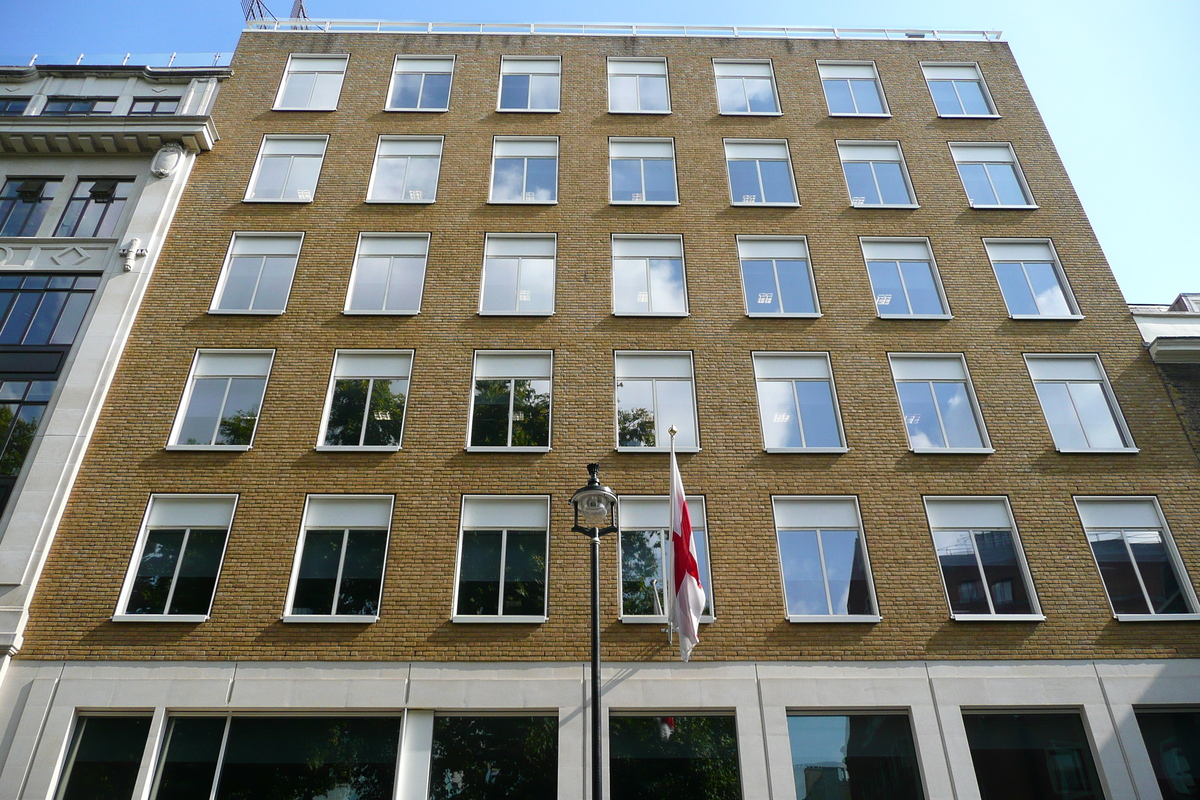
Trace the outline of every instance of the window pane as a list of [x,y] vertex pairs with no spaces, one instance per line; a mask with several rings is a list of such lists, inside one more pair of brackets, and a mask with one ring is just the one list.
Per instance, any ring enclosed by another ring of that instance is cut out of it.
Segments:
[[336,379],[334,387],[334,392],[330,407],[324,445],[329,446],[357,446],[361,444],[363,416],[366,410],[369,379]]
[[642,181],[641,159],[611,159],[612,177],[612,201],[632,201],[637,199],[646,200],[645,193]]
[[[995,263],[994,268],[1008,311],[1010,315],[1035,315],[1045,313],[1061,313],[1042,311],[1026,279],[1026,274],[1020,263]],[[1057,289],[1057,279],[1054,285]]]
[[771,80],[767,78],[745,78],[744,83],[750,112],[763,113],[777,112],[778,108],[776,104]]
[[366,431],[362,443],[367,446],[400,446],[408,382],[404,379],[375,379],[371,391],[370,407],[366,423]]
[[281,311],[285,308],[293,277],[296,261],[293,256],[269,256],[263,259],[262,273],[251,310],[271,311],[276,310]]
[[848,81],[841,79],[827,79],[822,82],[830,114],[850,114],[857,113],[851,93]]
[[614,75],[609,77],[609,105],[611,111],[622,112],[635,112],[639,110],[638,103],[638,76],[620,76]]
[[1125,446],[1121,433],[1117,426],[1114,415],[1103,388],[1100,383],[1071,383],[1067,386],[1076,411],[1082,423],[1090,448],[1120,448]]
[[517,310],[527,313],[552,313],[554,309],[554,275],[555,263],[553,259],[523,258],[520,267],[520,280],[516,296]]
[[222,740],[227,722],[226,716],[213,717],[174,717],[169,719],[164,755],[161,760],[156,781],[157,787],[152,800],[209,800],[216,775]]
[[495,161],[492,194],[493,201],[505,202],[520,201],[524,199],[524,181],[525,159],[519,158],[497,158]]
[[532,194],[534,199],[539,202],[551,202],[556,200],[557,168],[557,158],[528,158],[525,191],[525,200],[531,199],[527,195]]
[[371,200],[401,200],[406,199],[404,189],[406,177],[411,159],[404,157],[392,157],[380,157],[376,160],[374,181],[371,187]]
[[58,320],[59,315],[68,296],[67,292],[44,292],[36,312],[22,342],[27,345],[39,345],[46,344]]
[[891,261],[870,261],[867,265],[878,313],[882,316],[895,316],[908,315],[912,313],[908,303],[901,278],[899,262]]
[[1045,417],[1057,449],[1088,449],[1089,445],[1071,399],[1067,384],[1059,383],[1035,382],[1035,388]]
[[801,448],[803,444],[792,382],[782,381],[758,381],[758,396],[765,447],[769,449],[780,448]]
[[458,594],[456,611],[457,615],[495,615],[500,613],[500,572],[502,531],[463,531]]
[[194,382],[187,409],[178,437],[178,443],[188,445],[213,445],[218,422],[221,416],[222,405],[229,382],[229,378],[196,378]]
[[152,719],[148,716],[80,716],[77,722],[61,790],[58,796],[59,800],[128,800],[132,795]]
[[1193,710],[1153,711],[1137,710],[1135,715],[1164,800],[1194,800],[1200,780],[1200,711]]
[[743,260],[741,263],[747,311],[749,314],[776,313],[780,312],[780,298],[776,288],[774,265],[772,261]]
[[322,158],[306,157],[294,157],[292,166],[283,195],[283,199],[290,199],[310,201],[316,186],[322,162]]
[[778,536],[788,615],[826,615],[831,614],[825,589],[823,568],[817,541],[817,530],[780,530]]
[[683,265],[680,259],[653,258],[648,260],[650,291],[652,303],[651,312],[661,314],[686,313],[686,295],[683,278]]
[[138,572],[131,588],[130,598],[124,613],[135,614],[161,614],[166,612],[168,595],[185,534],[183,529],[149,530],[139,563]]
[[623,530],[620,535],[621,561],[622,613],[626,615],[647,616],[663,614],[665,607],[665,584],[662,559],[662,544],[663,532],[658,530]]
[[517,310],[517,279],[519,262],[518,258],[488,258],[485,264],[485,277],[483,291],[482,312],[512,312]]
[[217,304],[218,310],[227,310],[250,309],[263,264],[263,257],[259,256],[248,257],[235,255],[230,261],[220,299]]
[[265,386],[265,378],[232,378],[229,382],[229,389],[223,409],[215,444],[222,445],[250,445]]
[[796,381],[795,388],[804,435],[804,447],[840,447],[841,443],[834,406],[831,384],[824,381]]
[[856,800],[924,800],[920,772],[908,718],[902,714],[864,715],[847,716],[788,715],[788,729],[796,787],[796,800],[840,800],[847,797]]
[[640,76],[637,78],[639,89],[641,110],[645,112],[654,111],[669,111],[669,101],[667,87],[667,78],[660,76]]
[[0,457],[0,475],[13,476],[18,474],[38,428],[45,406],[41,405],[23,405],[17,413],[8,440]]
[[353,530],[349,532],[335,614],[369,616],[378,614],[383,568],[388,532],[381,530]]
[[511,381],[507,379],[476,379],[475,386],[471,434],[471,446],[508,446],[509,416],[511,397]]
[[541,110],[557,110],[559,105],[559,75],[532,75],[529,79],[529,89],[530,95],[529,108]]
[[931,265],[927,262],[919,262],[901,261],[899,265],[904,284],[907,291],[912,314],[938,315],[946,313],[934,279]]
[[41,296],[40,292],[19,292],[9,312],[8,318],[4,321],[4,325],[0,332],[0,344],[21,344],[29,324],[40,302]]
[[996,614],[1029,614],[1033,612],[1027,593],[1025,581],[1017,557],[1015,544],[1011,532],[1006,530],[976,531],[974,537]]
[[1125,535],[1149,598],[1154,613],[1186,613],[1190,610],[1175,574],[1172,560],[1166,549],[1161,531],[1127,531]]
[[831,613],[840,615],[851,614],[873,614],[864,556],[858,531],[848,530],[827,530],[820,533],[823,548],[825,569],[832,606]]
[[1072,311],[1068,303],[1057,272],[1053,264],[1045,262],[1024,263],[1024,268],[1036,298],[1038,313],[1046,315],[1071,315]]
[[350,297],[349,308],[354,311],[385,310],[388,283],[392,267],[393,259],[386,257],[359,256],[356,265]]
[[390,107],[400,109],[417,109],[423,75],[418,73],[396,73],[394,80]]
[[1105,587],[1115,613],[1146,614],[1150,611],[1133,566],[1122,533],[1118,531],[1089,531],[1087,535],[1100,570]]
[[647,271],[648,267],[646,260],[638,259],[613,259],[614,309],[617,313],[645,313],[651,311]]
[[549,447],[550,399],[550,380],[513,380],[513,416],[512,447]]
[[884,204],[910,204],[914,202],[909,193],[903,174],[900,163],[894,162],[873,162],[875,174]]
[[312,73],[293,73],[288,75],[280,106],[284,108],[304,108],[309,107],[315,81],[316,75]]
[[292,161],[291,156],[266,156],[261,159],[257,176],[250,193],[251,198],[258,199],[279,199],[283,197],[285,184]]
[[977,206],[998,204],[996,196],[988,179],[984,164],[959,164],[958,169],[966,191],[971,202]]
[[988,105],[981,86],[978,81],[954,81],[953,83],[962,106],[962,112],[971,115],[990,115],[992,112]]
[[971,532],[963,530],[955,531],[934,531],[933,536],[936,550],[952,611],[956,614],[989,614],[990,610],[981,573],[977,561]]
[[194,530],[190,532],[186,549],[175,585],[169,613],[205,615],[209,613],[226,538],[226,530]]
[[506,74],[501,76],[501,87],[500,106],[501,110],[510,109],[529,109],[530,75]]
[[860,197],[865,205],[879,205],[881,201],[878,189],[875,184],[875,177],[869,162],[843,162],[843,168],[852,200]]
[[942,448],[947,446],[941,431],[931,385],[926,382],[898,382],[897,388],[911,446],[915,449]]
[[764,202],[763,196],[759,181],[758,166],[759,162],[750,160],[729,160],[728,165],[733,203],[741,203]]
[[1000,204],[1007,205],[1026,205],[1028,201],[1016,175],[1015,167],[1011,164],[988,164],[987,169]]
[[797,201],[793,190],[788,162],[780,160],[765,160],[758,162],[762,178],[765,202],[778,203],[793,203]]
[[384,301],[383,310],[401,312],[419,312],[423,291],[423,281],[425,270],[425,258],[396,257],[391,260],[388,286]]
[[502,613],[508,615],[532,615],[539,616],[545,614],[546,536],[541,532],[530,532],[508,531],[505,562],[503,609]]
[[749,110],[741,78],[718,78],[716,81],[719,99],[719,108],[722,113],[745,113]]
[[799,260],[779,260],[775,262],[778,276],[782,309],[783,313],[816,313],[816,307],[807,262]]
[[954,448],[978,448],[983,446],[982,439],[965,383],[956,382],[935,382],[933,386],[946,435],[948,440],[947,446]]
[[447,109],[452,77],[450,73],[432,73],[424,75],[424,83],[420,101],[420,108],[429,110],[436,109]]
[[677,426],[676,445],[680,447],[693,448],[698,446],[693,402],[692,385],[690,381],[668,380],[660,380],[656,382],[657,404],[657,421],[663,435],[671,425]]
[[964,714],[963,719],[982,800],[1030,800],[1036,798],[1070,798],[1074,800],[1104,800],[1088,741],[1078,714]]
[[709,800],[741,800],[741,792],[735,717],[729,716],[622,716],[612,715],[609,721],[611,800],[643,800],[650,797],[694,797]]
[[622,447],[653,447],[657,444],[654,411],[654,382],[650,380],[632,380],[626,379],[617,382],[616,393],[618,420],[618,445]]
[[874,80],[850,80],[850,85],[857,108],[857,113],[864,114],[878,114],[884,111],[877,85]]
[[955,91],[953,82],[936,80],[928,82],[938,113],[942,115],[962,115],[964,111],[958,95]]
[[[50,339],[49,344],[72,344],[79,330],[89,305],[92,296],[91,292],[77,292],[71,293],[57,325]],[[77,285],[77,289],[83,287]]]
[[339,98],[343,77],[341,73],[325,73],[315,76],[315,83],[309,107],[317,109],[335,109]]
[[651,202],[675,202],[677,199],[675,187],[675,173],[673,160],[667,159],[649,159],[642,162],[645,175],[645,200]]
[[496,798],[519,798],[523,800],[553,800],[557,797],[558,769],[558,721],[556,717],[523,717],[509,716],[487,717],[447,716],[437,715],[434,720],[429,793],[430,800],[492,800]]
[[299,615],[327,615],[333,613],[338,571],[345,531],[337,530],[308,530],[305,535],[299,573],[297,578],[291,613]]

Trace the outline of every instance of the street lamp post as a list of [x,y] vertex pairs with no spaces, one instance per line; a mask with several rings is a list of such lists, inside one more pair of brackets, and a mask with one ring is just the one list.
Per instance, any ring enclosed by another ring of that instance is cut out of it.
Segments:
[[616,496],[612,489],[600,484],[598,476],[599,464],[587,464],[589,475],[588,484],[574,493],[570,501],[574,509],[575,523],[571,530],[591,537],[591,589],[592,611],[591,644],[591,742],[592,800],[602,800],[600,645],[600,591],[599,587],[600,565],[600,536],[618,530],[615,522]]

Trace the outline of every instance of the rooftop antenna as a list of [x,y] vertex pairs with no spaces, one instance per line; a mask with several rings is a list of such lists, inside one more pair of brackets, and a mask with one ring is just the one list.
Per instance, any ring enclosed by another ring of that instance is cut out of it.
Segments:
[[241,5],[247,22],[255,20],[272,19],[276,19],[266,6],[263,0],[241,0]]
[[[307,21],[310,19],[307,13],[305,5],[305,0],[294,0],[291,11],[290,17],[294,20],[303,20]],[[306,30],[310,27],[303,24],[293,25],[293,29],[300,30]]]

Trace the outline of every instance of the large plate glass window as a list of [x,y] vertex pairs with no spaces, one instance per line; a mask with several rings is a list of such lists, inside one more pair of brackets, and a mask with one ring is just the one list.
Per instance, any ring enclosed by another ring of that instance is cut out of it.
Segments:
[[296,551],[284,620],[290,622],[372,622],[378,619],[389,532],[394,497],[388,495],[308,495],[302,530]]
[[349,56],[341,55],[312,55],[290,54],[284,76],[274,106],[274,110],[336,110]]
[[643,714],[613,713],[609,715],[609,773],[611,777],[611,800],[644,800],[649,797],[693,797],[708,800],[738,800],[742,799],[736,720],[732,714],[703,714],[663,711]]
[[344,314],[416,314],[420,312],[430,237],[426,234],[394,234],[360,233]]
[[505,111],[559,112],[561,61],[558,57],[549,58],[503,56],[501,62],[501,76],[498,110]]
[[619,315],[683,316],[687,314],[687,297],[684,268],[682,239],[677,236],[661,237],[613,235],[612,240],[613,278],[613,313]]
[[1074,800],[1104,800],[1105,796],[1096,770],[1094,757],[1079,713],[963,713],[963,721],[976,777],[983,800],[1030,800],[1034,798],[1070,798]]
[[802,237],[762,237],[741,236],[737,238],[747,315],[752,316],[820,316],[815,284],[810,267],[806,239]]
[[877,312],[881,318],[945,318],[950,316],[948,305],[928,240],[924,239],[884,239],[862,238],[860,242],[868,272]]
[[433,203],[436,197],[443,141],[442,137],[380,136],[378,143],[374,167],[367,194],[367,202]]
[[401,444],[412,357],[412,351],[339,350],[335,352],[333,369],[319,441],[319,449],[398,450]]
[[[433,800],[487,800],[503,798],[526,800],[556,800],[558,793],[559,755],[559,721],[556,716],[439,714],[433,715],[428,791],[420,796]],[[408,725],[415,725],[417,716],[423,713],[409,711]]]
[[609,113],[632,113],[655,114],[671,113],[667,74],[667,63],[665,58],[611,58],[607,59]]
[[557,179],[558,137],[494,137],[491,191],[488,202],[497,203],[557,203]]
[[1036,207],[1011,145],[1007,143],[949,143],[950,149],[972,208],[1032,208]]
[[[626,497],[619,498],[619,562],[621,594],[620,618],[626,622],[666,623],[667,583],[664,547],[670,547],[670,506],[668,497]],[[713,595],[708,549],[705,501],[702,496],[687,496],[687,504],[697,556],[701,584],[705,589],[706,604],[701,617],[702,621],[713,621]]]
[[697,451],[699,447],[691,352],[616,352],[615,359],[617,449],[632,451],[665,451],[670,449],[669,427],[674,426],[678,429],[675,441],[677,451]]
[[1197,599],[1156,499],[1151,497],[1076,497],[1075,502],[1115,617],[1123,621],[1179,619],[1181,615],[1197,615]]
[[857,713],[848,715],[789,713],[787,720],[793,770],[796,780],[796,800],[840,800],[847,797],[856,800],[924,800],[920,766],[917,758],[910,719],[906,714]]
[[780,112],[771,60],[734,61],[730,60],[714,60],[713,64],[717,90],[720,114],[763,114],[774,115]]
[[0,236],[36,236],[41,225],[62,183],[62,179],[56,178],[34,177],[36,178],[8,178],[0,191]]
[[328,141],[328,136],[296,136],[266,135],[263,140],[247,192],[243,199],[248,202],[312,202]]
[[132,797],[149,732],[152,717],[148,714],[126,715],[80,714],[76,720],[73,734],[67,752],[56,800],[123,800]]
[[846,448],[828,355],[824,353],[779,353],[757,352],[752,354],[765,450],[773,452],[844,452]]
[[475,355],[474,380],[468,443],[469,449],[548,450],[550,443],[552,353],[548,351],[477,351]]
[[1194,800],[1200,781],[1197,772],[1200,767],[1200,709],[1173,708],[1135,709],[1135,716],[1149,755],[1163,800]]
[[790,622],[873,622],[879,619],[857,500],[854,496],[777,496],[772,498],[787,616]]
[[134,179],[116,178],[79,179],[54,233],[54,237],[91,237],[102,238],[114,236],[123,211],[133,192]]
[[991,117],[998,116],[995,107],[977,64],[973,63],[956,64],[952,63],[921,63],[922,70],[939,117]]
[[243,351],[225,350],[198,350],[169,441],[169,446],[183,448],[221,448],[248,450],[252,442],[274,353],[270,350]]
[[818,68],[830,116],[890,116],[874,62],[817,62]]
[[1072,355],[1026,355],[1025,360],[1055,446],[1061,452],[1117,452],[1136,451],[1110,384],[1097,356],[1092,354]]
[[393,111],[421,111],[432,112],[448,110],[455,61],[455,57],[419,56],[396,56],[386,110]]
[[454,619],[460,622],[507,622],[540,623],[547,618],[547,581],[549,498],[545,496],[464,496],[462,508],[462,521],[456,577]]
[[555,311],[556,235],[488,234],[486,238],[480,309],[479,314],[548,315]]
[[768,140],[724,139],[724,146],[733,205],[798,205],[797,194],[791,166],[787,140]]
[[1050,241],[1004,239],[985,239],[984,244],[1011,318],[1020,319],[1078,318],[1080,314],[1067,280]]
[[884,207],[915,208],[917,204],[899,142],[874,141],[858,142],[838,141],[837,146],[852,207]]
[[674,154],[674,144],[672,139],[638,139],[610,138],[610,201],[615,204],[621,203],[676,204],[678,200]]
[[232,313],[277,314],[284,312],[290,293],[304,233],[234,233],[210,308],[210,313]]
[[60,97],[52,96],[47,99],[40,113],[46,116],[74,116],[109,115],[114,112],[119,98],[115,97],[82,97],[72,96]]
[[988,453],[992,451],[962,354],[942,354],[920,355],[888,354],[910,447],[916,453],[942,453],[947,452]]

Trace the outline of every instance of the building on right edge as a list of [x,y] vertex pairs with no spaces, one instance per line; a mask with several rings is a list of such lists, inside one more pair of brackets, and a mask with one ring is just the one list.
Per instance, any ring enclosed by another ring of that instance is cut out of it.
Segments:
[[1200,293],[1181,293],[1170,305],[1131,304],[1130,309],[1141,332],[1150,356],[1154,362],[1167,388],[1172,402],[1183,423],[1194,448],[1200,455]]

